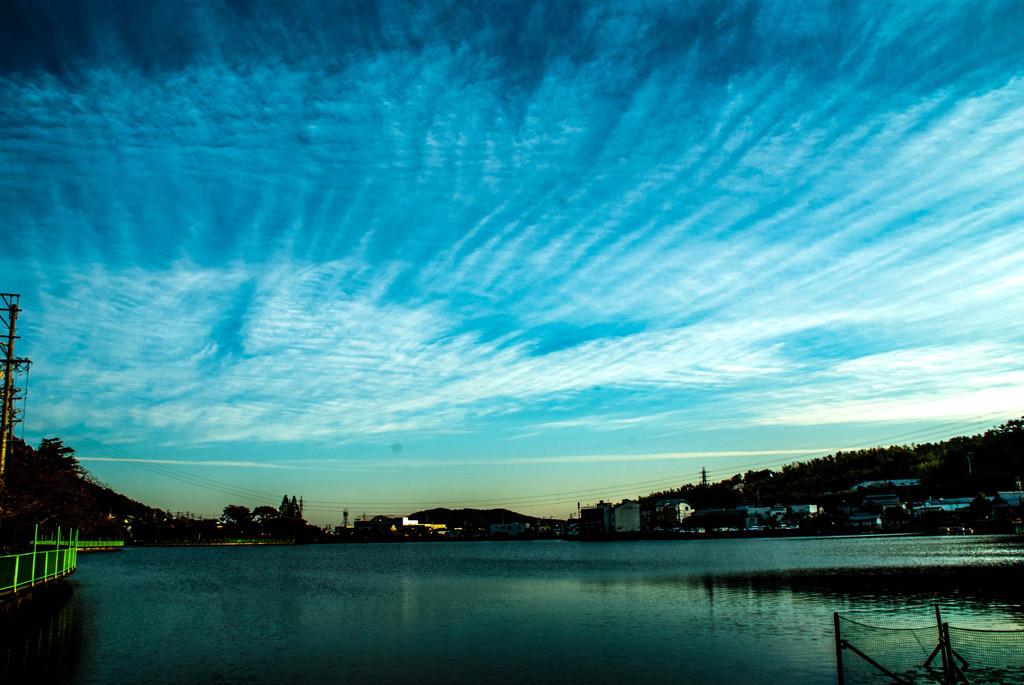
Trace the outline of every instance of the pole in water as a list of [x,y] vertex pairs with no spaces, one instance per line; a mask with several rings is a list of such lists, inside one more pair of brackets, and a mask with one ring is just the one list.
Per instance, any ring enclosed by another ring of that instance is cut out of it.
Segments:
[[834,612],[834,624],[835,640],[836,654],[837,676],[837,685],[845,685],[845,677],[843,667],[842,651],[843,647],[843,642],[840,633],[840,617],[838,612]]
[[936,603],[935,610],[936,620],[937,624],[940,653],[942,664],[943,679],[948,679],[949,673],[949,663],[947,657],[947,646],[945,643],[945,634],[941,617],[940,606]]

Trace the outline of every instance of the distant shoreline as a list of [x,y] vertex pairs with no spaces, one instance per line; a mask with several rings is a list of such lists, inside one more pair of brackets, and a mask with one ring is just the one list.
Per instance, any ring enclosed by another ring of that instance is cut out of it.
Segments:
[[226,540],[196,541],[168,540],[169,541],[155,540],[148,540],[144,541],[130,541],[125,544],[126,547],[152,547],[183,546],[263,546],[273,545],[276,546],[299,544],[294,540]]
[[502,543],[552,541],[591,543],[649,541],[739,540],[782,539],[829,539],[907,537],[969,537],[995,535],[1023,535],[1018,531],[1010,529],[976,531],[965,533],[947,533],[931,530],[884,532],[879,531],[812,533],[797,530],[775,531],[723,531],[703,533],[664,533],[624,534],[600,538],[572,536],[558,537],[466,537],[446,536],[410,538],[402,537],[346,537],[333,540],[321,540],[305,542],[292,540],[276,541],[127,541],[124,547],[205,547],[228,546],[275,546],[373,544],[377,543],[394,544],[449,542],[456,543],[497,542]]

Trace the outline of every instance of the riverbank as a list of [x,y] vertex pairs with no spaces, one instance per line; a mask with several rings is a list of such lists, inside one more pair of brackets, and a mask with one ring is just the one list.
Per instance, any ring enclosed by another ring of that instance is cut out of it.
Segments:
[[0,595],[0,625],[14,616],[29,613],[36,615],[55,610],[64,605],[73,594],[72,586],[66,581],[61,579],[22,589],[16,592],[8,591]]
[[259,545],[293,545],[297,542],[293,539],[229,539],[219,540],[156,540],[130,541],[129,546],[146,547],[210,546],[236,546]]
[[653,541],[676,540],[751,540],[799,538],[852,538],[885,536],[1000,535],[1022,535],[1021,527],[999,521],[944,528],[905,527],[901,528],[846,528],[838,527],[821,530],[810,530],[803,528],[751,530],[731,529],[700,531],[656,531],[629,533],[615,533],[602,537],[592,537],[577,535],[534,535],[529,533],[514,535],[465,534],[461,531],[442,531],[425,534],[410,533],[400,530],[374,534],[348,529],[344,532],[334,532],[309,540],[281,539],[219,539],[197,540],[178,539],[170,540],[128,540],[124,546],[137,547],[221,546],[260,545],[313,545],[434,542],[522,542],[552,540],[575,542],[605,542],[643,540]]

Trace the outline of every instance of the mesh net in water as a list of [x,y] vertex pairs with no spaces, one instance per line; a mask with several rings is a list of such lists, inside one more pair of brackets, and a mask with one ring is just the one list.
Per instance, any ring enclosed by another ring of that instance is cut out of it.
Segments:
[[[853,613],[836,615],[837,640],[841,646],[841,681],[848,685],[862,685],[900,682],[911,683],[970,683],[976,685],[1024,683],[1024,630],[985,630],[945,624],[937,616],[929,621],[924,617],[909,618],[897,614],[877,615]],[[944,635],[949,647],[943,648]]]
[[966,680],[962,681],[974,684],[985,683],[1024,683],[1024,630],[987,630],[958,627],[950,624],[947,630],[954,660]]

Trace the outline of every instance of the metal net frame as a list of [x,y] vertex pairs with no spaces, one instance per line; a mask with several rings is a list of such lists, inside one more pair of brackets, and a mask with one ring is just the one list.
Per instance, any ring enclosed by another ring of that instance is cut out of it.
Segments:
[[1024,682],[1024,630],[998,630],[953,626],[943,621],[939,607],[935,606],[935,620],[928,625],[923,618],[908,618],[899,614],[835,613],[837,679],[838,685],[913,684],[924,683],[990,685]]

